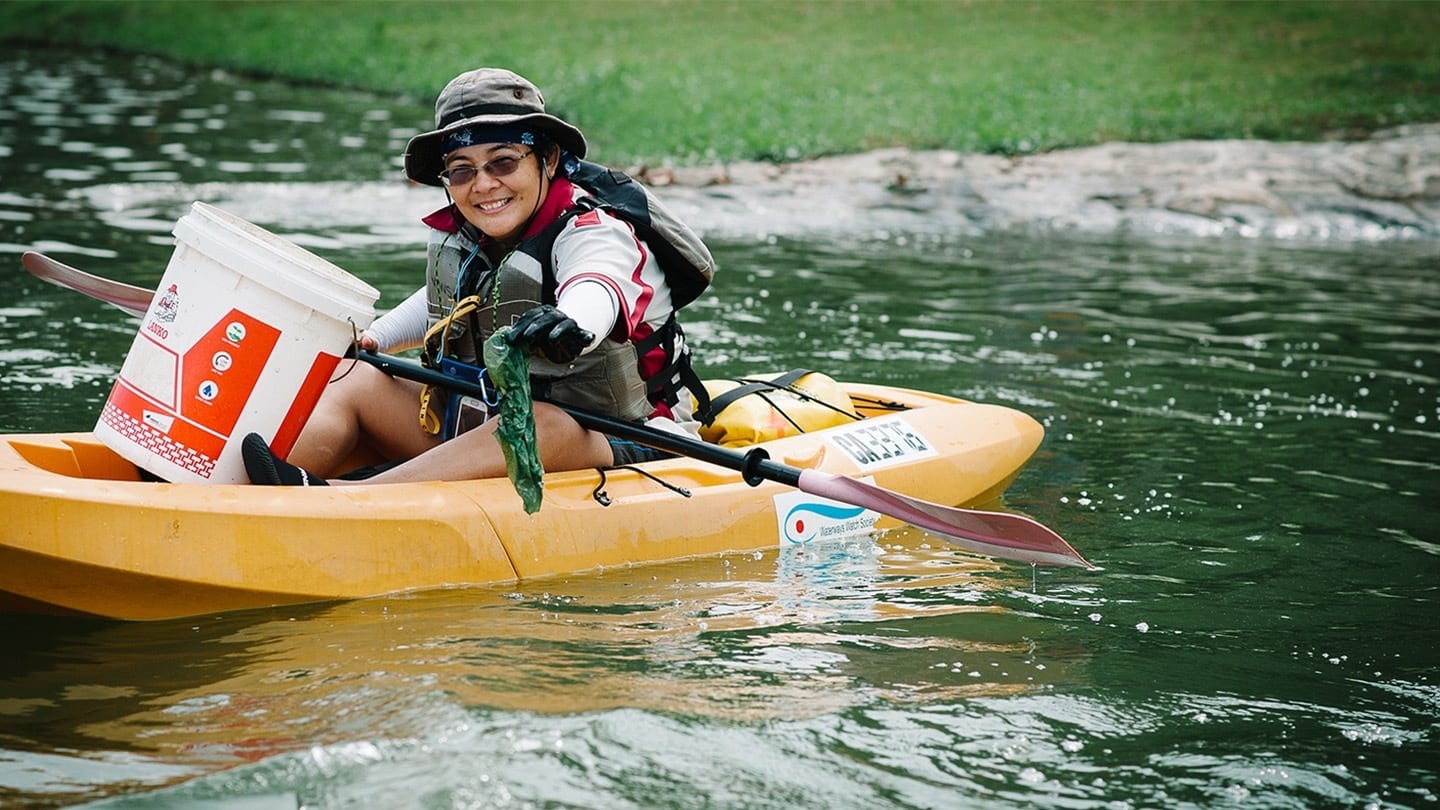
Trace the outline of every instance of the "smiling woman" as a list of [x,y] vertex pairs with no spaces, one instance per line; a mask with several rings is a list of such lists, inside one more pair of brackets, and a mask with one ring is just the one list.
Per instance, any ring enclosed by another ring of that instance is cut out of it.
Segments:
[[[482,67],[453,78],[436,99],[435,129],[410,139],[404,164],[411,181],[445,189],[449,203],[424,219],[431,230],[426,283],[360,339],[362,348],[392,351],[426,346],[425,360],[435,368],[465,369],[472,380],[483,375],[483,344],[502,331],[511,345],[534,354],[530,384],[544,396],[533,408],[539,457],[548,472],[603,467],[662,458],[662,452],[581,427],[561,406],[566,404],[698,438],[692,388],[702,397],[674,311],[681,305],[657,256],[624,221],[572,180],[588,147],[581,131],[546,111],[541,91],[517,73]],[[439,395],[436,389],[363,367],[330,383],[288,459],[280,459],[259,435],[246,438],[246,465],[253,483],[308,486],[351,483],[344,479],[330,481],[357,452],[380,459],[380,469],[363,480],[374,483],[493,478],[507,473],[505,449],[496,437],[497,420],[481,399]]]
[[[544,156],[533,149],[518,153],[514,144],[496,143],[459,147],[447,153],[445,160],[446,170],[439,175],[451,195],[454,204],[464,218],[503,245],[518,245],[528,223],[537,215],[558,162],[558,146]],[[536,171],[521,170],[526,158],[535,156]]]

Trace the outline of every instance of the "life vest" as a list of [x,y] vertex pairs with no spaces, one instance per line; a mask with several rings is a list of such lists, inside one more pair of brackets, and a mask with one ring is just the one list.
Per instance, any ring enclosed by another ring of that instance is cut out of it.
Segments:
[[[534,306],[555,303],[556,283],[553,261],[554,242],[575,217],[600,207],[630,222],[610,205],[587,194],[493,265],[481,247],[481,235],[467,223],[454,232],[436,230],[427,251],[427,285],[431,323],[422,360],[437,368],[442,357],[479,367],[484,339]],[[634,421],[658,414],[683,422],[691,418],[691,395],[705,399],[704,389],[692,368],[683,333],[673,313],[661,327],[623,342],[606,337],[591,351],[566,364],[555,364],[538,355],[530,358],[533,396]],[[706,270],[686,259],[674,272],[661,265],[668,278],[687,279],[686,294],[693,298],[713,276],[713,260]],[[658,262],[662,255],[654,243],[646,242]],[[696,237],[695,243],[708,259],[709,255]],[[644,229],[631,222],[642,239]],[[430,419],[427,429],[440,423]],[[427,409],[422,402],[422,423]]]

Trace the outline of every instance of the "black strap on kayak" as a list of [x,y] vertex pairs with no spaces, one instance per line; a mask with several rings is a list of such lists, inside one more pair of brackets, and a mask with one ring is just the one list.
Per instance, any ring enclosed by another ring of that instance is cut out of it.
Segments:
[[686,498],[691,497],[692,493],[686,488],[672,484],[644,470],[632,465],[620,465],[615,467],[605,468],[596,468],[600,478],[596,486],[592,491],[592,498],[602,506],[608,507],[613,503],[604,489],[607,479],[607,470],[627,470],[637,473],[674,492]]
[[896,412],[909,410],[910,406],[891,400],[871,396],[855,395],[851,394],[852,402],[859,406],[867,407],[879,410],[883,410]]
[[749,378],[731,378],[738,386],[711,399],[711,413],[717,417],[728,406],[741,398],[758,392],[780,389],[787,390],[802,397],[809,398],[808,396],[792,388],[793,384],[812,370],[800,368],[791,370],[773,380],[768,381]]
[[785,411],[766,396],[769,391],[784,390],[804,400],[814,402],[853,419],[859,418],[832,404],[809,394],[795,387],[796,383],[805,376],[813,372],[809,369],[799,368],[789,371],[771,380],[751,378],[731,378],[732,382],[740,383],[737,387],[713,397],[710,403],[711,415],[716,418],[729,405],[742,398],[753,394],[761,397],[778,413],[800,432],[805,432]]

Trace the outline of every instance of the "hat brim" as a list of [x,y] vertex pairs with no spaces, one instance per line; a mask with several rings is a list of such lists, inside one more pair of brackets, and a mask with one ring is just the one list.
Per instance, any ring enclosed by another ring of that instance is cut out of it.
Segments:
[[409,141],[404,156],[404,165],[407,176],[415,182],[432,186],[442,186],[439,175],[444,169],[443,139],[448,134],[471,126],[531,126],[542,132],[576,158],[584,158],[588,146],[580,130],[554,116],[544,113],[526,115],[482,115],[460,120],[441,128],[415,136]]

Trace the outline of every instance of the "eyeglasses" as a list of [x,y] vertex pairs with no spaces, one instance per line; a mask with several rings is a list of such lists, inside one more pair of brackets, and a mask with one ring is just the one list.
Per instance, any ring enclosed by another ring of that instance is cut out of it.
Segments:
[[464,186],[474,181],[481,171],[495,179],[507,177],[517,171],[524,159],[535,152],[531,150],[519,155],[507,155],[501,156],[479,166],[459,165],[442,172],[437,176],[446,188]]

